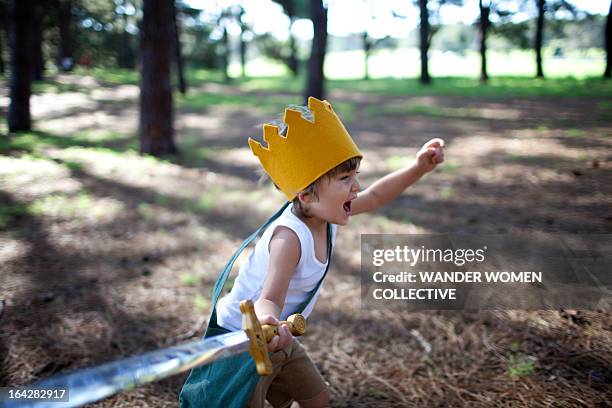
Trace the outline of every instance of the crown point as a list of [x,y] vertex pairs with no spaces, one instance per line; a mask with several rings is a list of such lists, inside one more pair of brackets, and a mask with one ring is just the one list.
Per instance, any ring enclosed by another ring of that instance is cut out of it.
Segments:
[[276,140],[276,138],[280,137],[278,131],[278,127],[273,125],[268,124],[264,124],[263,127],[263,137],[264,141],[268,144],[268,147],[270,145],[270,141]]
[[308,98],[308,105],[312,112],[313,111],[321,111],[324,109],[328,111],[329,112],[334,112],[329,102],[325,100],[320,100],[312,96]]
[[309,96],[308,101],[308,106],[311,110],[316,106],[320,106],[322,103],[322,101],[312,96]]
[[302,117],[301,113],[295,110],[291,109],[286,109],[284,114],[284,118],[283,121],[288,125],[302,119]]
[[258,157],[260,157],[260,153],[261,155],[263,149],[264,149],[260,143],[253,139],[249,137],[248,140],[249,147],[250,147],[252,152]]

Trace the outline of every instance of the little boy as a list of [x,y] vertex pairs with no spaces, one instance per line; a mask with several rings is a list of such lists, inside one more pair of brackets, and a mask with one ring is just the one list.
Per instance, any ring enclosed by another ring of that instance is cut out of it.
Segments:
[[[249,145],[274,183],[286,196],[289,202],[275,217],[266,229],[236,279],[232,290],[213,307],[209,327],[223,331],[241,330],[240,300],[250,299],[255,302],[255,311],[261,323],[276,325],[293,313],[300,312],[306,319],[312,311],[329,265],[331,252],[338,225],[346,225],[351,216],[376,210],[396,198],[407,188],[444,160],[442,139],[432,139],[420,149],[413,164],[383,177],[362,192],[358,179],[358,169],[362,155],[328,102],[309,97],[308,109],[287,109],[284,116],[285,128],[280,130],[277,126],[264,125],[264,137],[267,147],[249,138]],[[321,375],[300,344],[283,324],[269,344],[274,371],[272,375],[258,378],[254,372],[231,382],[232,376],[238,376],[237,371],[225,372],[209,367],[205,371],[194,369],[181,392],[181,407],[193,407],[226,405],[229,397],[233,406],[263,407],[266,399],[275,407],[290,407],[294,401],[304,408],[327,406],[331,394]],[[224,392],[225,402],[211,402],[214,392]],[[237,391],[222,390],[234,386]],[[237,401],[240,395],[244,396],[243,401]]]

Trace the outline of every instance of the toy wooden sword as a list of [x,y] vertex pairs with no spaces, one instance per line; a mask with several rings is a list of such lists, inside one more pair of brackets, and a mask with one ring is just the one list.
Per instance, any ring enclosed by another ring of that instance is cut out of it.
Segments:
[[[269,358],[267,344],[278,331],[278,326],[268,325],[261,326],[255,314],[253,302],[249,299],[240,303],[243,330],[213,337],[169,348],[159,350],[58,376],[49,378],[25,387],[40,390],[63,389],[68,391],[68,401],[39,400],[35,401],[30,400],[8,399],[5,394],[0,401],[0,406],[5,407],[60,408],[75,407],[96,401],[125,390],[131,390],[137,386],[165,378],[191,369],[197,366],[210,364],[215,361],[248,351],[254,360],[259,375],[268,375],[272,373],[272,365]],[[286,324],[293,335],[300,336],[306,332],[306,321],[301,315],[296,314],[289,317],[287,321],[279,322]]]

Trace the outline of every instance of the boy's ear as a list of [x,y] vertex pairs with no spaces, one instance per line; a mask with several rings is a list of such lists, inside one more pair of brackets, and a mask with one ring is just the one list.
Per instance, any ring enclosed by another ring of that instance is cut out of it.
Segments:
[[306,191],[302,191],[297,194],[297,197],[301,202],[306,203],[311,203],[313,200],[313,194],[310,192]]

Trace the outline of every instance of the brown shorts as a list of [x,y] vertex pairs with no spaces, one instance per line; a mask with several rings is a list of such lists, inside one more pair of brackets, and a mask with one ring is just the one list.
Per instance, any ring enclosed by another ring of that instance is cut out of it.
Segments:
[[327,385],[320,373],[298,340],[294,338],[289,346],[270,355],[273,367],[273,374],[268,376],[261,376],[247,407],[252,408],[263,408],[266,400],[276,408],[282,408],[289,407],[293,401],[307,400],[315,397],[326,389]]

